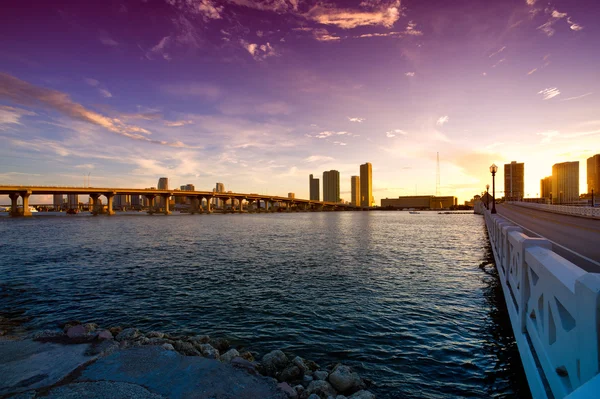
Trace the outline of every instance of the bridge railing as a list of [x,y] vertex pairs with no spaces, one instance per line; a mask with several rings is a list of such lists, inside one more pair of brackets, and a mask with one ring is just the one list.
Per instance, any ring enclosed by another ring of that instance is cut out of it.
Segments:
[[556,213],[579,216],[593,218],[600,218],[600,207],[580,206],[556,205],[546,204],[532,203],[517,201],[510,201],[509,204],[530,208],[541,210],[549,212]]
[[563,398],[567,396],[578,397],[578,393],[590,389],[589,384],[599,385],[600,361],[600,274],[586,272],[552,251],[551,243],[544,239],[527,237],[521,228],[512,224],[505,219],[484,209],[479,209],[485,218],[489,236],[513,329],[532,394],[534,398]]

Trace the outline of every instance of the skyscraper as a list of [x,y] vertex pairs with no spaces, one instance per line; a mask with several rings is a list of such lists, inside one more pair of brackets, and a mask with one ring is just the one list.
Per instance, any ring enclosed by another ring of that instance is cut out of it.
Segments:
[[[157,189],[160,190],[168,190],[169,188],[168,182],[168,178],[166,177],[160,177],[158,181]],[[155,202],[156,206],[160,209],[165,207],[165,201],[163,197],[159,196],[155,198]]]
[[79,209],[79,204],[78,195],[76,194],[68,194],[67,196],[68,206],[67,204],[67,209]]
[[373,206],[374,200],[372,194],[372,167],[371,163],[367,163],[360,165],[360,205],[364,207],[369,207]]
[[339,171],[335,170],[332,170],[323,172],[323,201],[328,202],[339,202],[340,198],[340,178]]
[[600,187],[600,154],[597,154],[587,159],[587,193],[594,191],[595,195],[598,195]]
[[[225,193],[225,191],[224,184],[222,183],[217,182],[216,185],[214,193]],[[215,199],[215,206],[218,208],[220,208],[224,206],[223,200],[219,199]]]
[[579,162],[577,161],[554,164],[552,168],[552,204],[563,204],[579,200]]
[[552,176],[549,176],[542,179],[541,178],[540,185],[540,197],[542,198],[551,199],[552,197]]
[[319,179],[317,178],[313,178],[313,174],[310,174],[309,179],[309,199],[312,201],[319,201],[320,199],[320,192]]
[[360,192],[361,192],[360,180],[360,176],[352,176],[351,179],[351,202],[350,200],[351,205],[358,206],[361,204]]
[[60,210],[62,209],[63,201],[63,195],[61,194],[54,194],[53,197],[53,206],[55,210]]
[[504,195],[506,200],[521,200],[524,196],[524,163],[518,163],[515,161],[513,161],[509,164],[504,164]]

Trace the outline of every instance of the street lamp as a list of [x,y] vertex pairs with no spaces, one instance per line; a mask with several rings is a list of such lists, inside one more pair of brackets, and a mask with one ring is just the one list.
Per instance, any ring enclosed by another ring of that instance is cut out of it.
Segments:
[[497,212],[495,206],[495,175],[498,169],[498,167],[494,164],[493,163],[490,167],[490,171],[492,175],[493,179],[493,183],[492,187],[493,189],[492,208],[491,212],[492,214],[496,214]]
[[489,184],[486,184],[486,209],[490,210],[489,209],[489,186],[490,188]]
[[594,190],[592,187],[591,192],[591,206],[594,207],[595,207],[594,200]]

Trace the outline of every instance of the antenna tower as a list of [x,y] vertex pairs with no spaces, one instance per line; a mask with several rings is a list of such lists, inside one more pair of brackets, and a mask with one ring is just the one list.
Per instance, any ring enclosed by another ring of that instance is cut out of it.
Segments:
[[439,156],[439,152],[437,152],[437,161],[436,180],[436,196],[440,196],[440,171]]

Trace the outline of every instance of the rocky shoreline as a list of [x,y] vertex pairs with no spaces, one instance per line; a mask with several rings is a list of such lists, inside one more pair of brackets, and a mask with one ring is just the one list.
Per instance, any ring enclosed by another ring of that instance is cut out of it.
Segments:
[[136,328],[126,328],[118,327],[102,328],[94,323],[82,323],[78,321],[69,321],[61,326],[63,330],[46,330],[35,333],[32,337],[33,341],[67,344],[90,344],[87,354],[100,357],[107,356],[118,350],[136,347],[151,346],[160,347],[164,350],[177,352],[184,356],[197,356],[219,361],[252,375],[259,375],[273,380],[279,390],[290,399],[374,399],[375,395],[367,389],[372,385],[371,381],[362,378],[348,366],[339,363],[329,368],[322,368],[315,362],[278,350],[274,350],[260,357],[258,353],[245,350],[232,348],[229,341],[223,338],[212,338],[207,335],[178,335],[155,331],[143,332]]

